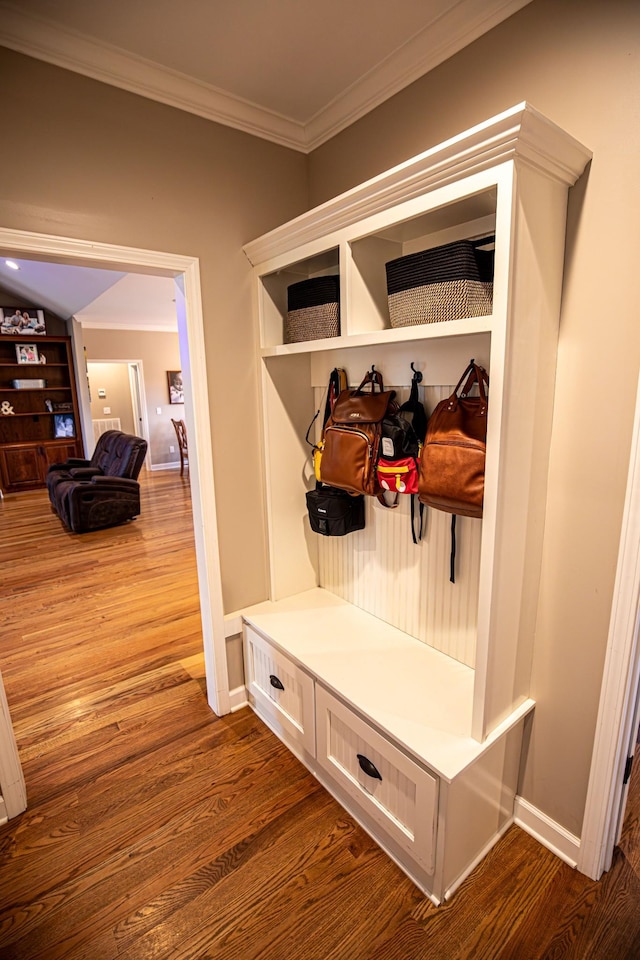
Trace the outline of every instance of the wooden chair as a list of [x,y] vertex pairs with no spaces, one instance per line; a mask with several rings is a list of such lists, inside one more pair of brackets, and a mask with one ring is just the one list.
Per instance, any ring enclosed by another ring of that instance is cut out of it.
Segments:
[[176,420],[172,419],[172,423],[174,427],[178,441],[180,456],[180,475],[183,476],[184,471],[185,461],[188,465],[188,447],[186,426],[184,420]]

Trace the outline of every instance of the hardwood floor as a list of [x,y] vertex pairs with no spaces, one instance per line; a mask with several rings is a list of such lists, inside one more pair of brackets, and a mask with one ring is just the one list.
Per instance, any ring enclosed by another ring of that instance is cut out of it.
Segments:
[[435,909],[248,709],[217,719],[206,704],[188,481],[174,472],[143,477],[143,516],[129,525],[80,536],[68,534],[50,510],[44,491],[8,496],[0,505],[0,548],[3,558],[0,662],[27,783],[29,810],[0,829],[0,959],[89,960],[254,960],[594,960],[637,960],[640,956],[640,784],[634,771],[624,835],[611,871],[597,885],[571,869],[514,826],[449,902]]

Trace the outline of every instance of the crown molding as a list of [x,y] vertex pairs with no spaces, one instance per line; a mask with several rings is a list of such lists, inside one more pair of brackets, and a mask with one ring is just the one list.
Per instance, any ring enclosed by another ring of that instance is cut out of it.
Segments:
[[448,10],[304,124],[153,62],[21,10],[10,3],[0,2],[0,45],[74,72],[304,153],[310,152],[469,44],[503,20],[528,4],[532,0],[460,0]]
[[592,152],[527,103],[523,102],[412,158],[301,215],[290,222],[245,245],[243,249],[253,266],[286,254],[291,250],[431,191],[506,162],[516,160],[567,186],[573,185],[592,156]]
[[146,324],[134,321],[128,322],[112,322],[98,320],[94,321],[84,319],[81,312],[74,317],[83,329],[98,329],[114,331],[125,331],[165,333],[178,333],[178,327],[177,320],[171,324]]
[[133,93],[302,152],[306,150],[304,125],[229,94],[219,89],[162,66],[49,21],[26,13],[10,5],[0,3],[0,44],[21,53]]
[[307,152],[312,151],[454,55],[484,34],[528,4],[532,0],[458,0],[447,12],[417,34],[320,111],[305,126],[305,140]]

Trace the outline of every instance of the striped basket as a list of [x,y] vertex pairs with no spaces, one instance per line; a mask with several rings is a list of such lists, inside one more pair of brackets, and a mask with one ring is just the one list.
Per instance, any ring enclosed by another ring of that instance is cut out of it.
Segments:
[[494,236],[476,240],[458,241],[396,259],[386,263],[388,301],[391,327],[399,327],[471,317],[488,315],[492,313],[494,253]]
[[287,290],[288,310],[284,324],[284,343],[291,343],[340,336],[339,297],[339,277],[331,275],[313,278],[290,285]]

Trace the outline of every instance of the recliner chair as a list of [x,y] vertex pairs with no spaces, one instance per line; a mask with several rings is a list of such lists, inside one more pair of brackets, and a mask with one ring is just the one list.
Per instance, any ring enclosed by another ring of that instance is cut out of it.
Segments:
[[50,501],[55,511],[68,528],[76,533],[82,533],[122,523],[140,515],[140,488],[137,479],[147,451],[147,442],[141,438],[113,430],[100,435],[91,460],[73,458],[63,463],[51,465],[47,474],[46,481]]

